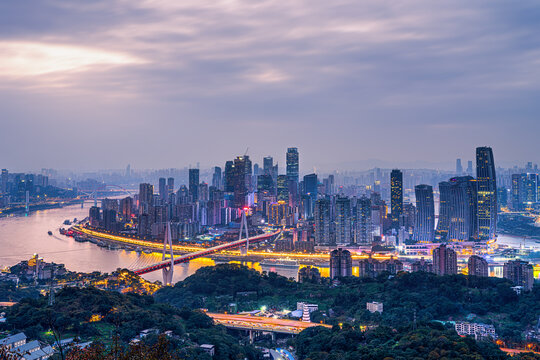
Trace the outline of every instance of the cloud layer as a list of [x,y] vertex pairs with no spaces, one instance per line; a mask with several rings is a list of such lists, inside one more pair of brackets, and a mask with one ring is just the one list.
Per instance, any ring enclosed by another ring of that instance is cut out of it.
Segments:
[[461,1],[251,1],[233,0],[211,1],[72,1],[46,0],[39,2],[4,2],[0,3],[0,166],[20,169],[45,167],[74,168],[119,167],[129,163],[136,167],[178,167],[190,164],[218,165],[249,148],[255,161],[270,153],[283,163],[286,146],[299,146],[304,172],[314,167],[327,169],[368,159],[380,159],[393,164],[421,162],[452,164],[454,157],[472,158],[475,145],[492,145],[500,162],[539,161],[540,95],[540,6],[537,2]]

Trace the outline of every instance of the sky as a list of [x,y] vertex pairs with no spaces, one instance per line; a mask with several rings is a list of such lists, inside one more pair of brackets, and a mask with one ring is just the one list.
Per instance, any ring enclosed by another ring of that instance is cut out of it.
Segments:
[[446,1],[420,0],[398,1],[319,0],[261,1],[221,0],[139,0],[25,0],[0,2],[0,167],[18,170],[49,168],[82,170],[116,168],[180,168],[198,163],[203,167],[218,165],[247,152],[255,163],[270,154],[283,165],[287,147],[299,147],[301,171],[385,167],[454,167],[455,159],[472,160],[476,146],[492,146],[498,166],[540,160],[540,1]]

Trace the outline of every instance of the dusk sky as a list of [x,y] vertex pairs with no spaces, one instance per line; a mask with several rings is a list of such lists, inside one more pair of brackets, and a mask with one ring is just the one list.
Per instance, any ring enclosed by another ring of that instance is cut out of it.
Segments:
[[201,167],[220,165],[247,150],[254,162],[262,163],[262,156],[271,155],[283,166],[287,146],[299,147],[302,173],[317,169],[369,168],[376,164],[385,167],[452,167],[457,157],[472,161],[476,146],[492,146],[499,166],[540,160],[540,2],[536,1],[231,1],[42,0],[42,1],[0,1],[0,167],[18,170],[43,168],[76,169],[135,168],[160,168],[183,167],[200,162]]

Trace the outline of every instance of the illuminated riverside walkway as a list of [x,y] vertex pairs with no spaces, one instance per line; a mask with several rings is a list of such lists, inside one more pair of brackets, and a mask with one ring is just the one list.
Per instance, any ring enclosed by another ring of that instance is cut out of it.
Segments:
[[228,328],[242,330],[263,331],[295,335],[308,328],[312,327],[321,326],[331,328],[331,326],[329,325],[307,322],[293,320],[279,319],[264,317],[244,315],[238,315],[214,313],[205,313],[213,319],[216,324],[220,324]]

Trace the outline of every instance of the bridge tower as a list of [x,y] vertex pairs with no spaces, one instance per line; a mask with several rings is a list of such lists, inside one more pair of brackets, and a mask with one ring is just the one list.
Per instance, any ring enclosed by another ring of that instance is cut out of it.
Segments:
[[166,267],[162,269],[163,275],[163,285],[172,285],[173,276],[174,270],[174,257],[172,245],[172,238],[171,233],[170,222],[167,222],[166,230],[164,238],[162,256],[162,260],[166,260],[167,256],[167,245],[169,246],[170,254],[170,258],[171,264]]
[[243,239],[242,238],[242,235],[245,229],[246,244],[245,247],[241,247],[241,254],[244,255],[248,255],[249,243],[249,235],[247,221],[246,216],[247,208],[243,208],[242,211],[241,223],[240,225],[239,240]]

